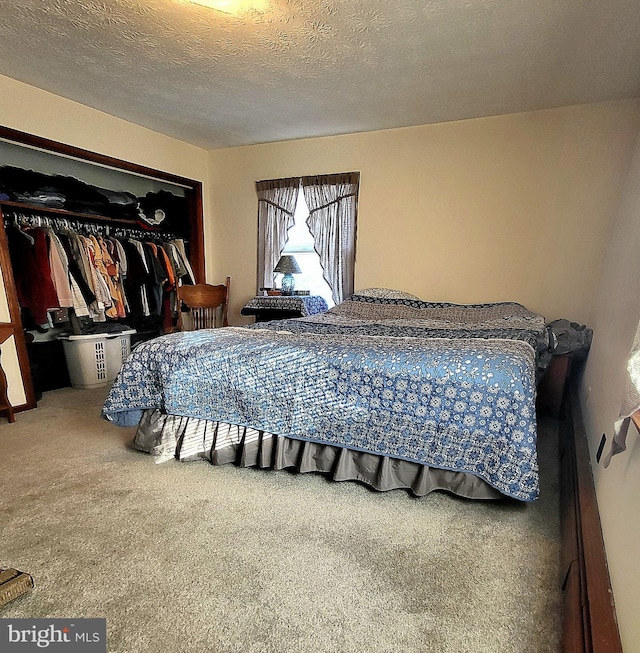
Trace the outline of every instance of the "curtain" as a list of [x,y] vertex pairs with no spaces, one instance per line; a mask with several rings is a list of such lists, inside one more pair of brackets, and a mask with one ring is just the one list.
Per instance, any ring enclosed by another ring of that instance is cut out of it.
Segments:
[[354,292],[356,226],[359,173],[349,173],[302,178],[303,193],[310,212],[307,223],[314,240],[314,247],[319,256],[324,278],[332,289],[333,300],[337,304]]
[[615,423],[613,437],[610,449],[603,459],[603,466],[607,468],[613,455],[626,451],[626,439],[631,415],[640,409],[640,324],[639,324],[630,353],[627,365],[627,375],[624,392],[621,404],[620,417]]
[[258,287],[274,287],[274,269],[286,244],[288,231],[294,224],[294,215],[300,183],[300,177],[283,179],[269,180],[256,182],[256,189],[258,197]]

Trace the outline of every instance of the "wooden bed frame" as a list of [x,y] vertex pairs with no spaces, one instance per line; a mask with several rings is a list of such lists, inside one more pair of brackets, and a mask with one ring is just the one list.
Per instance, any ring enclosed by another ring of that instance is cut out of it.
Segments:
[[578,395],[578,375],[571,375],[563,405],[564,417],[561,427],[560,449],[561,471],[561,578],[563,593],[563,630],[562,649],[564,653],[622,653],[622,649],[604,546],[591,465],[587,438]]

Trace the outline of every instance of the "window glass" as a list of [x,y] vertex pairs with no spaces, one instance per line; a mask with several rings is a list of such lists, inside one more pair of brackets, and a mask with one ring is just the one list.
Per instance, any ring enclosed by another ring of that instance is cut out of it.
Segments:
[[[309,211],[301,188],[297,200],[295,215],[295,225],[288,231],[288,239],[283,252],[294,256],[303,273],[294,275],[296,291],[300,290],[309,291],[311,295],[320,295],[326,300],[329,307],[334,306],[331,289],[323,277],[319,257],[314,248],[312,236],[306,223]],[[280,288],[283,274],[276,274],[276,286]]]

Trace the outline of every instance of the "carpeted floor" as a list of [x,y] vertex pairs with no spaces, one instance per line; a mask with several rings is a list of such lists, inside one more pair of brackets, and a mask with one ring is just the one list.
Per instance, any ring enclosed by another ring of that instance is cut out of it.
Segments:
[[1,611],[0,617],[107,617],[109,652],[324,653],[329,652],[432,653],[542,653],[559,651],[560,625],[557,422],[542,419],[540,426],[542,497],[531,505],[513,501],[471,502],[438,492],[417,500],[402,490],[379,494],[357,483],[334,483],[317,476],[172,461],[157,466],[150,457],[126,446],[134,431],[113,426],[98,417],[105,390],[64,389],[46,393],[37,410],[17,414],[16,424],[0,424],[0,567],[15,567],[34,575],[36,588]]

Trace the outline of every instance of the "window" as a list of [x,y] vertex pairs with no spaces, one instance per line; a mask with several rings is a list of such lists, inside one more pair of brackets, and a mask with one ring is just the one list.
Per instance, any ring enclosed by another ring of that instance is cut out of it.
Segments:
[[[294,256],[303,273],[295,276],[295,290],[308,290],[311,295],[320,295],[326,300],[329,307],[334,305],[331,288],[324,278],[319,256],[314,247],[314,240],[306,221],[309,215],[309,210],[303,193],[299,191],[294,216],[294,225],[288,231],[288,238],[282,254],[290,254]],[[276,287],[280,287],[283,275],[276,273]]]
[[[260,181],[255,184],[258,197],[258,258],[257,287],[274,287],[276,283],[274,269],[282,253],[286,252],[295,255],[307,276],[300,275],[296,282],[296,288],[325,295],[326,290],[320,280],[324,278],[331,291],[332,303],[339,303],[354,291],[357,203],[359,180],[359,172]],[[313,272],[316,257],[323,274]]]

